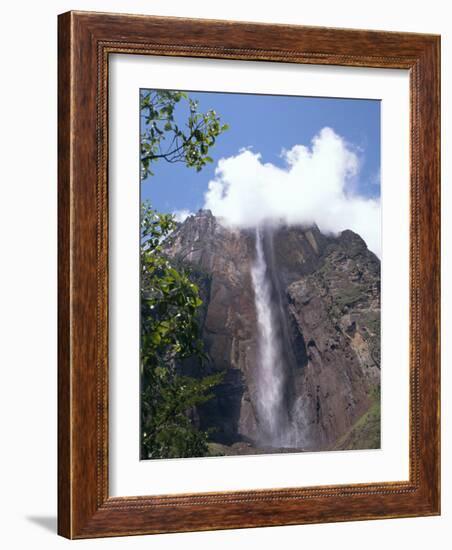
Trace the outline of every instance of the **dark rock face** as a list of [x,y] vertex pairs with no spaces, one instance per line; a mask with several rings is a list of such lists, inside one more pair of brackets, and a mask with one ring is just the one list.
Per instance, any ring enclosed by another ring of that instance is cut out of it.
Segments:
[[[336,236],[324,236],[316,226],[307,228],[279,226],[265,229],[263,244],[277,315],[278,329],[282,336],[285,367],[283,397],[289,421],[300,428],[303,450],[322,450],[336,448],[379,448],[379,418],[375,413],[379,397],[380,373],[380,262],[357,234],[347,230]],[[225,370],[226,374],[214,397],[196,411],[201,428],[214,427],[212,439],[223,445],[231,445],[240,441],[255,445],[259,438],[259,420],[257,409],[258,350],[257,319],[251,270],[255,259],[255,230],[226,229],[209,211],[201,211],[180,225],[165,245],[166,254],[191,267],[195,282],[199,285],[204,304],[200,322],[205,348],[210,360],[208,369],[212,372]]]

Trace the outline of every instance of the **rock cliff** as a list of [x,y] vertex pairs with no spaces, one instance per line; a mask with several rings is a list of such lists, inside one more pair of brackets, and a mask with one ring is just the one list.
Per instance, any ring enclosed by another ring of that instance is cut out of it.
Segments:
[[[322,234],[317,227],[280,226],[263,228],[263,246],[271,288],[284,367],[281,402],[284,406],[287,424],[296,428],[296,440],[289,446],[305,450],[378,448],[380,444],[379,392],[380,382],[380,261],[366,246],[360,236],[348,230],[336,236]],[[202,336],[209,359],[209,372],[225,371],[225,376],[214,397],[195,412],[196,420],[203,429],[213,428],[212,439],[223,449],[246,445],[251,449],[262,449],[257,386],[259,379],[258,325],[253,284],[251,273],[256,256],[256,230],[228,229],[208,211],[200,211],[179,225],[166,243],[165,252],[176,261],[190,268],[193,279],[199,286],[204,303],[200,318]],[[186,368],[196,374],[195,369],[187,363]]]

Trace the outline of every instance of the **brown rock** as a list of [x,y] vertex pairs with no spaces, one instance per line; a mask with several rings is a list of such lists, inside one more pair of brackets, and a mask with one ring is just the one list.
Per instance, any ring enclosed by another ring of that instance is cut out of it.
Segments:
[[[298,445],[305,450],[329,449],[342,439],[342,448],[357,448],[379,440],[379,423],[374,419],[361,441],[356,430],[347,438],[356,424],[377,402],[380,378],[380,262],[359,236],[348,230],[337,236],[323,235],[316,227],[282,227],[266,229],[263,241],[275,302],[279,304],[277,318],[279,332],[284,344],[284,399],[288,422],[296,426],[303,439]],[[208,211],[200,211],[178,227],[166,244],[166,254],[191,267],[195,282],[199,285],[204,304],[201,320],[202,336],[210,360],[208,369],[212,372],[226,369],[226,376],[215,392],[215,397],[198,409],[200,427],[215,427],[212,440],[222,444],[232,445],[241,441],[250,443],[254,448],[259,446],[259,419],[256,412],[257,348],[257,324],[251,270],[255,257],[255,232],[251,230],[228,229]]]

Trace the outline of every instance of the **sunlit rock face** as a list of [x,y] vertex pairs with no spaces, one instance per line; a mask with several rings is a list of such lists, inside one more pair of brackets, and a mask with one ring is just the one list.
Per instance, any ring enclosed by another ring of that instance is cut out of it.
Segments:
[[179,263],[191,268],[193,281],[198,284],[204,302],[199,322],[209,362],[202,372],[189,362],[182,367],[194,375],[225,370],[223,382],[217,388],[213,399],[198,408],[194,417],[202,429],[213,428],[212,439],[226,446],[240,447],[239,442],[247,442],[252,449],[292,449],[311,450],[376,448],[380,446],[379,397],[380,375],[380,262],[357,234],[347,230],[336,236],[322,234],[316,226],[308,227],[263,224],[260,228],[236,229],[225,226],[207,210],[186,219],[174,232],[165,244],[165,252]]

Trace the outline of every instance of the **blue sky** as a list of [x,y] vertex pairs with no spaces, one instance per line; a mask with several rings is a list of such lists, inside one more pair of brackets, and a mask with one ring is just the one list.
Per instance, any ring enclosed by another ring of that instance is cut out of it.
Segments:
[[[203,206],[205,194],[209,181],[213,179],[218,160],[236,155],[242,147],[252,147],[252,152],[261,154],[263,163],[270,163],[283,168],[286,162],[281,157],[281,149],[290,149],[296,145],[310,146],[312,138],[324,127],[329,127],[346,141],[359,158],[360,168],[354,191],[365,198],[378,198],[380,194],[379,176],[380,170],[380,104],[379,100],[321,98],[202,92],[189,92],[189,96],[199,101],[199,111],[213,109],[221,116],[221,122],[229,124],[230,129],[219,137],[216,144],[209,152],[214,161],[198,173],[193,169],[186,168],[184,164],[169,164],[162,160],[152,165],[154,174],[141,184],[141,199],[149,199],[155,208],[163,212],[172,212],[183,209],[196,211]],[[183,125],[188,113],[186,102],[182,101],[176,108],[175,117],[178,124]]]

